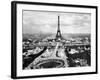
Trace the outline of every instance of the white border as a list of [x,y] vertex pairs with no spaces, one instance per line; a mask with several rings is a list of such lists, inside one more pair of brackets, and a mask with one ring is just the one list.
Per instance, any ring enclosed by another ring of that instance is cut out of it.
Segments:
[[[32,76],[43,75],[58,74],[62,74],[67,73],[65,74],[70,73],[76,73],[91,72],[95,72],[96,64],[95,57],[96,59],[96,53],[95,48],[96,50],[95,42],[96,39],[95,35],[96,31],[95,33],[96,30],[95,29],[96,25],[95,20],[96,22],[95,18],[96,19],[95,17],[96,11],[95,9],[83,8],[66,7],[53,6],[49,6],[35,5],[34,5],[18,4],[17,5],[17,75],[18,77],[23,76]],[[48,69],[32,70],[22,70],[22,12],[23,8],[25,10],[41,10],[45,11],[43,10],[48,11],[48,10],[51,11],[70,12],[76,12],[87,13],[91,13],[91,50],[92,48],[91,53],[91,60],[92,64],[91,62],[91,67],[77,67],[71,68],[67,67],[69,68],[52,69]]]

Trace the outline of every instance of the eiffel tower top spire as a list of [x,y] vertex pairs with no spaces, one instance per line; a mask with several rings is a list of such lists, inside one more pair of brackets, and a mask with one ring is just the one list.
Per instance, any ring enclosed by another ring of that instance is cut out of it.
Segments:
[[60,24],[59,15],[58,18],[58,31],[60,31]]

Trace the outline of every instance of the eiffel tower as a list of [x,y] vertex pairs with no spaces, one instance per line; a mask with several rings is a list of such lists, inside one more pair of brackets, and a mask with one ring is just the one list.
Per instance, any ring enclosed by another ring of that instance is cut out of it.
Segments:
[[58,27],[56,37],[56,41],[59,41],[63,39],[62,34],[61,36],[60,25],[60,16],[58,16]]

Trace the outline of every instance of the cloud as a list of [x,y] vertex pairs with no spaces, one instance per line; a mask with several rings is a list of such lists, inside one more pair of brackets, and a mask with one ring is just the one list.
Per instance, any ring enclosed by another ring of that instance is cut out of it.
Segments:
[[28,11],[23,11],[23,33],[32,33],[30,34],[35,33],[40,33],[38,32],[48,33],[56,33],[58,25],[58,15],[60,15],[60,24],[61,32],[64,33],[90,33],[91,31],[91,14],[87,13],[89,14],[85,13],[70,13],[72,12],[65,13],[49,12],[44,12]]

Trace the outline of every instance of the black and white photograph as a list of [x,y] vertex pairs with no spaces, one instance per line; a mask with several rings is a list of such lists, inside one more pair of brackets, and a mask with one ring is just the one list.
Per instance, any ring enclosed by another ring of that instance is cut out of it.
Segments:
[[97,28],[97,24],[96,26],[97,20],[97,7],[95,6],[68,5],[60,4],[56,4],[36,3],[27,2],[25,3],[15,2],[16,4],[12,3],[15,8],[12,9],[13,11],[14,16],[12,22],[16,29],[13,28],[13,38],[15,42],[16,45],[12,45],[14,46],[12,56],[14,61],[11,61],[14,63],[12,71],[12,76],[14,72],[14,78],[34,77],[38,77],[55,76],[65,75],[90,74],[97,73],[97,41],[96,43],[97,36],[97,32],[96,34]]
[[23,13],[23,34],[22,32],[23,38],[23,44],[22,42],[23,48],[23,69],[31,69],[56,68],[77,67],[84,67],[91,66],[91,14],[87,13],[74,13],[68,12],[64,13],[56,12],[52,12],[30,11],[24,10]]

